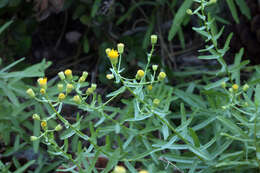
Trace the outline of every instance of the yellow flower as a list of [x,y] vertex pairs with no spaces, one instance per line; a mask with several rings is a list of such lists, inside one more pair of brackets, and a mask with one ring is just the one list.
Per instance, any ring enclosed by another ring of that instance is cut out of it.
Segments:
[[118,58],[119,54],[117,50],[111,49],[113,50],[108,51],[108,54],[107,55],[113,65],[116,65],[118,61]]
[[43,96],[46,92],[47,91],[43,88],[42,89],[41,87],[40,92]]
[[47,79],[45,76],[44,78],[40,78],[37,80],[39,85],[41,86],[39,87],[46,89],[47,87]]
[[232,87],[234,91],[237,91],[239,87],[237,84],[233,84]]
[[69,80],[73,78],[72,74],[72,70],[68,69],[66,69],[65,72],[64,72],[66,76]]
[[47,125],[47,121],[45,120],[44,119],[41,123],[41,127],[44,129],[46,129]]
[[59,101],[61,101],[65,99],[66,97],[67,96],[63,93],[59,93],[58,98]]
[[138,70],[136,76],[137,79],[141,79],[144,75],[145,74],[143,70]]

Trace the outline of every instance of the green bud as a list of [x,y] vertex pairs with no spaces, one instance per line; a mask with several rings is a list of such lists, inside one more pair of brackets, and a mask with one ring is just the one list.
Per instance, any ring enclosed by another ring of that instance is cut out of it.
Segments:
[[38,139],[38,137],[34,136],[30,136],[30,140],[33,141],[39,140]]
[[62,84],[58,84],[57,87],[60,93],[61,91],[62,93],[64,85]]
[[63,130],[61,129],[63,128],[62,125],[58,124],[55,128],[54,130],[57,131]]
[[186,12],[188,15],[193,15],[193,13],[191,9],[187,9]]
[[34,98],[35,96],[35,94],[32,88],[29,88],[26,92],[30,97]]
[[65,80],[65,77],[64,72],[59,72],[58,75],[61,80]]
[[153,45],[157,43],[157,39],[158,39],[157,35],[151,35],[151,44]]
[[249,89],[249,85],[247,84],[246,83],[243,87],[243,91],[247,91]]
[[118,43],[120,44],[117,44],[118,53],[121,54],[124,52],[124,44],[122,43]]
[[37,114],[33,114],[32,118],[35,120],[40,120],[40,116]]
[[158,67],[158,65],[152,65],[152,67],[153,71],[157,71]]
[[156,99],[153,100],[153,104],[157,106],[160,104],[160,100],[156,98]]

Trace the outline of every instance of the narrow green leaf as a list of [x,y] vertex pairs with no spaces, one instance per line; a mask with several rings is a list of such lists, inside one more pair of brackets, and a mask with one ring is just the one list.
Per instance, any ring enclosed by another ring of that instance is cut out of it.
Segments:
[[236,23],[239,23],[239,19],[236,7],[234,3],[234,0],[226,0],[226,1],[231,12],[232,16]]
[[185,0],[182,4],[180,8],[178,10],[176,14],[173,19],[173,20],[168,36],[168,40],[171,41],[174,37],[180,28],[181,25],[184,19],[185,15],[187,15],[186,12],[187,9],[190,8],[193,2],[192,0]]
[[223,78],[213,83],[211,83],[207,85],[204,87],[206,90],[211,90],[209,89],[215,88],[221,86],[222,82],[225,82],[229,80],[229,79],[230,78],[227,77]]
[[237,0],[235,1],[238,6],[239,6],[240,10],[242,13],[243,14],[250,20],[251,18],[251,14],[250,9],[245,1],[246,0]]

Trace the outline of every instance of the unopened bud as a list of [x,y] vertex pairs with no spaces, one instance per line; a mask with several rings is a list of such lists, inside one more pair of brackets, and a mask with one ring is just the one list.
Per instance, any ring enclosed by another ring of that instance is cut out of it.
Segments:
[[157,37],[158,39],[157,35],[151,35],[151,44],[153,45],[157,43]]
[[62,93],[64,86],[63,84],[58,84],[57,87],[60,93],[61,91]]
[[61,129],[63,128],[62,125],[58,124],[55,128],[54,130],[57,131],[63,130]]
[[34,93],[33,89],[29,88],[26,92],[30,97],[34,98],[35,97],[35,93]]
[[158,67],[158,65],[152,65],[152,67],[153,71],[157,71]]
[[73,101],[78,104],[80,104],[82,100],[81,99],[79,95],[75,95],[73,98]]
[[121,54],[124,52],[124,44],[122,43],[118,43],[120,44],[117,44],[118,53]]
[[59,72],[58,75],[61,80],[65,80],[65,77],[64,72]]
[[67,94],[71,92],[74,88],[75,87],[71,84],[67,84],[66,87],[66,92]]
[[40,116],[37,114],[33,114],[32,118],[35,120],[40,120]]

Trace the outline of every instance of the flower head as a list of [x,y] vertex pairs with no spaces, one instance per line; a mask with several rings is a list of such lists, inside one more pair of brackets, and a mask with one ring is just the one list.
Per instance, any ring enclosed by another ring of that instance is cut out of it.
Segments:
[[41,88],[42,88],[46,89],[47,87],[47,78],[45,77],[43,78],[39,78],[37,81]]
[[63,93],[59,93],[58,98],[59,101],[61,101],[65,99],[66,97],[67,96]]
[[160,72],[158,76],[158,80],[164,80],[166,77],[166,73],[164,72]]
[[153,45],[157,43],[157,37],[158,39],[157,35],[151,35],[151,44]]
[[82,100],[81,99],[79,95],[75,95],[73,98],[73,101],[78,104],[80,104]]
[[107,73],[106,78],[110,80],[114,78],[114,75],[112,74],[108,74]]
[[237,91],[239,87],[237,84],[233,84],[232,87],[234,91]]
[[70,80],[73,78],[72,74],[72,70],[68,69],[66,69],[64,73],[65,73],[66,77]]
[[143,70],[138,70],[136,75],[136,79],[141,79],[144,75],[145,74]]
[[115,67],[116,63],[117,65],[118,59],[119,54],[117,50],[111,49],[113,50],[107,51],[107,55],[111,62]]
[[148,85],[147,88],[150,92],[153,88],[152,85]]
[[41,127],[45,130],[47,127],[47,122],[48,121],[44,120],[41,122]]

